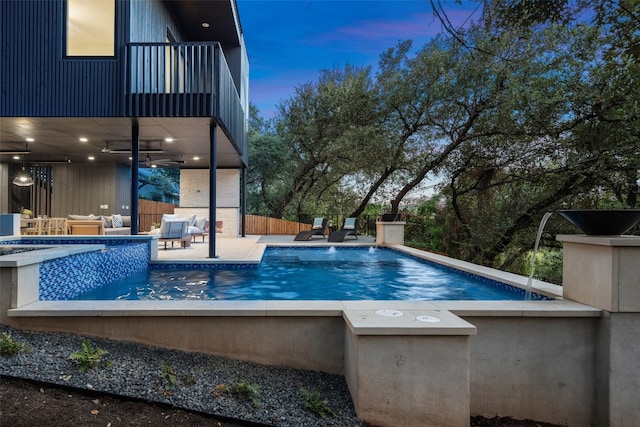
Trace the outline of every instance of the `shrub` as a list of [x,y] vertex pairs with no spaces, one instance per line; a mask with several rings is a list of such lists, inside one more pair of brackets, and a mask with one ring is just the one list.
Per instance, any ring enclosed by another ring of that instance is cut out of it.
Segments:
[[73,353],[69,356],[69,360],[75,360],[81,373],[91,369],[98,367],[102,357],[109,353],[106,350],[98,348],[93,348],[87,340],[83,340],[82,344],[82,348],[80,351]]
[[11,356],[16,354],[22,351],[28,351],[29,349],[26,344],[17,342],[13,339],[9,333],[3,331],[1,339],[0,337],[0,356]]
[[322,418],[326,418],[328,416],[336,416],[335,412],[329,407],[327,399],[322,399],[318,390],[312,392],[304,388],[303,387],[300,391],[305,401],[305,407],[309,410]]

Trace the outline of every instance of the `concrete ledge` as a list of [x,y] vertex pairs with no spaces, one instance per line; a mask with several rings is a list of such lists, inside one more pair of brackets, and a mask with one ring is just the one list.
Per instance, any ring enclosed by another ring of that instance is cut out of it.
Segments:
[[640,246],[640,236],[629,235],[609,236],[596,236],[581,234],[574,235],[557,235],[556,240],[563,242],[587,244],[601,246]]
[[8,317],[58,317],[81,316],[85,317],[102,316],[159,316],[163,315],[178,316],[222,316],[235,315],[284,317],[285,316],[324,316],[341,317],[345,313],[373,312],[380,309],[395,310],[422,315],[426,313],[444,313],[448,311],[457,316],[471,317],[475,316],[490,317],[600,317],[603,312],[599,309],[570,301],[383,301],[284,301],[270,300],[248,301],[173,301],[155,300],[133,301],[77,301],[39,301],[7,310]]
[[404,311],[387,309],[375,310],[346,310],[342,315],[352,335],[409,335],[413,336],[438,335],[476,335],[476,327],[448,311],[425,310],[417,311]]
[[[175,316],[301,316],[306,317],[321,316],[342,317],[344,313],[372,312],[382,309],[404,311],[408,320],[411,314],[420,315],[451,312],[445,315],[495,317],[600,317],[603,310],[570,301],[386,301],[277,301],[273,300],[247,301],[119,301],[38,301],[7,310],[8,317],[58,317],[81,316],[121,316],[125,317],[170,315]],[[399,329],[406,328],[401,322],[397,322]]]
[[[105,245],[100,244],[88,245],[65,245],[62,241],[60,245],[38,245],[38,249],[36,250],[1,256],[0,267],[20,267],[33,264],[37,264],[49,260],[76,254],[105,249]],[[13,247],[33,247],[35,245],[23,244],[9,246]]]

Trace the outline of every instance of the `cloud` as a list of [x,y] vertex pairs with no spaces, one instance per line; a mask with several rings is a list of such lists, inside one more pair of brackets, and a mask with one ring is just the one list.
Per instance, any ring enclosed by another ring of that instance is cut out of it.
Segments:
[[[269,111],[274,112],[276,103],[291,96],[295,87],[304,83],[316,81],[320,70],[343,67],[347,64],[358,66],[376,66],[380,56],[386,49],[396,46],[400,40],[412,39],[416,48],[422,45],[442,31],[441,23],[434,17],[427,0],[363,0],[359,1],[305,0],[238,0],[239,13],[243,28],[250,62],[250,99],[258,106],[265,117],[270,117]],[[455,26],[461,25],[474,15],[479,3],[475,1],[464,1],[460,5],[452,1],[444,5],[451,8],[446,14]]]

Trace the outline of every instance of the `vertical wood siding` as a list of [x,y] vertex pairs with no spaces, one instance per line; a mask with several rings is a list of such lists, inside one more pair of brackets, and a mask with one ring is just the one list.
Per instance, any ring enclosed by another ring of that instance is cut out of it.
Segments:
[[[43,117],[62,116],[76,117],[91,116],[122,116],[121,107],[122,87],[118,58],[123,53],[120,47],[125,43],[125,24],[116,25],[116,56],[112,58],[65,58],[64,36],[66,3],[62,0],[21,0],[17,1],[0,1],[0,34],[2,71],[0,75],[0,116],[39,116]],[[127,2],[117,3],[117,20],[124,24],[128,16]]]
[[137,42],[166,42],[167,28],[174,37],[176,42],[184,41],[184,37],[176,25],[171,16],[164,3],[153,0],[137,0],[130,3],[131,22],[136,23],[130,28],[129,40]]
[[[90,214],[99,215],[108,215],[119,212],[116,197],[116,190],[117,182],[115,165],[80,165],[71,164],[67,165],[53,165],[53,190],[51,194],[51,216],[65,217],[70,214],[77,214],[86,215]],[[99,208],[104,204],[110,206],[106,211]]]

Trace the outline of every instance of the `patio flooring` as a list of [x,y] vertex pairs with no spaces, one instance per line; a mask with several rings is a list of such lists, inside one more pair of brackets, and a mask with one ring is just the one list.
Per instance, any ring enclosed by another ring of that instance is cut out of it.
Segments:
[[218,237],[216,241],[216,252],[217,258],[208,258],[209,252],[208,236],[203,243],[202,238],[198,238],[196,242],[191,242],[190,247],[184,248],[176,247],[165,249],[163,243],[159,244],[158,261],[189,261],[221,263],[235,262],[239,263],[252,262],[260,262],[263,252],[267,245],[274,246],[368,246],[375,245],[375,237],[369,236],[358,236],[358,240],[350,239],[343,242],[328,242],[326,238],[315,238],[309,241],[294,241],[294,235],[269,235],[265,236],[255,235],[249,235],[245,237],[229,238]]

